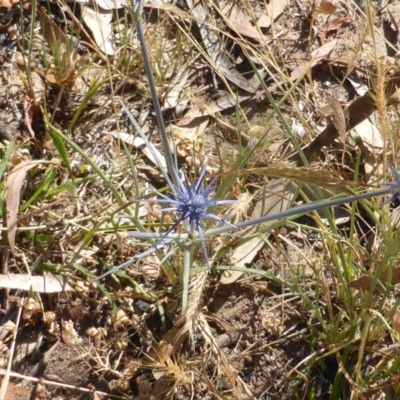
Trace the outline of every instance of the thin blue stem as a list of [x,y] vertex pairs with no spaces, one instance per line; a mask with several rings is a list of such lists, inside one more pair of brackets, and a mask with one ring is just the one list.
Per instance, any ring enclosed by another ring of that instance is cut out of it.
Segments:
[[[143,27],[141,21],[141,6],[139,6],[138,12],[134,12],[134,16],[137,27],[137,32],[142,52],[146,74],[148,79],[149,86],[152,99],[159,128],[161,136],[161,139],[165,155],[168,172],[175,186],[179,187],[179,179],[177,171],[170,148],[160,105],[152,71],[149,57],[146,42],[144,36]],[[134,10],[135,8],[135,4],[133,4]]]
[[[314,211],[318,211],[326,208],[333,207],[345,204],[375,197],[386,195],[393,193],[393,187],[391,186],[376,191],[348,197],[326,201],[323,200],[311,202],[303,205],[297,206],[281,212],[261,217],[251,220],[242,222],[235,225],[235,229],[241,229],[261,224],[273,220],[291,217],[294,216],[299,216],[306,213]],[[223,226],[208,230],[204,234],[204,238],[228,232],[233,229],[231,226]]]

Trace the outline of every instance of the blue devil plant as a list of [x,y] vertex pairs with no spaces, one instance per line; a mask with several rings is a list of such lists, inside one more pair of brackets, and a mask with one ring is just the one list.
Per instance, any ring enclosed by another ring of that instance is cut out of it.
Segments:
[[[264,223],[269,221],[297,216],[307,213],[383,195],[392,195],[384,204],[390,203],[400,195],[400,174],[392,165],[388,164],[395,178],[395,183],[385,183],[386,187],[372,192],[326,201],[314,201],[277,213],[238,223],[233,225],[209,211],[217,206],[233,203],[237,200],[220,200],[213,198],[211,194],[215,180],[205,186],[206,174],[206,166],[203,167],[198,180],[191,184],[186,177],[180,180],[176,159],[174,160],[169,144],[167,135],[152,73],[141,21],[141,16],[143,5],[139,0],[133,3],[138,36],[141,47],[146,72],[160,131],[160,134],[167,166],[167,172],[154,151],[153,154],[166,178],[172,192],[172,199],[163,195],[163,199],[151,200],[169,206],[162,211],[172,211],[178,214],[176,221],[165,233],[136,232],[130,234],[131,237],[156,240],[155,245],[146,251],[107,272],[98,278],[98,280],[174,242],[183,244],[185,250],[183,280],[183,287],[187,289],[189,280],[189,271],[191,264],[190,257],[190,250],[193,245],[200,243],[206,264],[210,268],[210,263],[205,243],[206,239],[212,236]],[[152,152],[152,146],[142,132],[139,125],[127,108],[122,104],[125,111],[149,148]],[[218,227],[204,230],[203,219],[213,219],[220,223]],[[177,235],[173,233],[182,222],[186,228],[186,233]],[[184,292],[183,307],[185,306],[185,294]],[[139,199],[134,202],[148,201]]]

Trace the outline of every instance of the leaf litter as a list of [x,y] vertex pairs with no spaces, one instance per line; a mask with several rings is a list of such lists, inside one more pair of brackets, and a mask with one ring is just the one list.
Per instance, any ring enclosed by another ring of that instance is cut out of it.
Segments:
[[[38,12],[40,22],[35,27],[29,70],[20,68],[12,56],[15,49],[14,38],[21,26],[9,19],[7,34],[10,45],[2,49],[3,76],[0,97],[0,122],[11,127],[12,137],[25,150],[32,151],[40,122],[49,117],[94,161],[91,165],[77,149],[67,148],[75,181],[62,169],[47,194],[20,214],[21,206],[40,183],[40,178],[25,180],[29,170],[36,168],[35,177],[44,177],[47,168],[39,169],[41,163],[59,162],[60,144],[57,140],[20,166],[9,165],[5,176],[8,248],[14,257],[7,258],[9,302],[17,304],[19,289],[29,292],[33,287],[46,291],[45,280],[60,273],[75,285],[67,294],[54,280],[60,299],[40,297],[43,306],[25,328],[18,328],[18,336],[30,331],[46,330],[48,373],[67,384],[77,384],[74,392],[91,398],[83,389],[91,382],[97,390],[126,398],[161,396],[160,387],[174,392],[175,398],[211,398],[217,389],[227,398],[249,398],[307,396],[308,387],[304,380],[298,387],[296,377],[303,376],[327,394],[333,385],[329,372],[335,372],[334,361],[327,356],[326,368],[316,374],[302,367],[302,361],[314,356],[304,338],[311,331],[303,329],[313,317],[301,301],[273,281],[234,271],[222,274],[217,281],[200,282],[192,317],[197,335],[194,350],[184,346],[186,336],[174,341],[181,334],[179,299],[174,275],[152,257],[123,272],[135,279],[133,285],[113,277],[103,285],[114,293],[119,313],[114,313],[107,294],[93,285],[93,277],[143,251],[142,245],[118,230],[128,228],[133,213],[148,230],[175,219],[167,213],[162,222],[159,211],[151,208],[138,212],[128,203],[145,189],[165,185],[145,149],[124,117],[116,97],[121,96],[148,135],[155,152],[160,149],[135,30],[121,2],[100,1],[77,9],[68,3]],[[284,209],[298,198],[290,175],[268,179],[261,168],[302,165],[297,151],[289,144],[275,118],[264,124],[272,109],[242,50],[244,45],[277,102],[296,80],[303,80],[280,109],[287,121],[300,121],[305,136],[298,139],[309,162],[321,163],[324,171],[335,169],[344,181],[353,179],[357,156],[362,166],[360,184],[373,184],[380,175],[387,141],[380,133],[383,108],[391,119],[397,102],[398,72],[387,67],[390,78],[385,86],[386,107],[377,109],[376,98],[383,91],[374,86],[376,67],[371,60],[371,36],[359,36],[367,23],[353,5],[323,0],[317,4],[292,1],[252,2],[168,2],[146,2],[145,19],[158,89],[168,127],[176,133],[177,156],[184,170],[194,174],[207,158],[212,174],[226,174],[240,150],[262,138],[251,134],[253,127],[266,125],[269,135],[243,168],[253,172],[244,177],[238,172],[229,194],[249,194],[240,213],[242,219],[270,213],[274,209]],[[243,243],[243,237],[215,238],[209,250],[227,249],[221,264],[263,271],[291,282],[294,270],[304,271],[304,292],[317,302],[314,282],[321,282],[328,320],[329,302],[341,309],[335,289],[339,287],[329,263],[329,242],[316,232],[323,229],[315,217],[304,216],[296,227],[289,223]],[[367,290],[374,281],[375,263],[360,252],[357,259],[371,270],[355,270],[349,284],[352,289]],[[107,173],[107,177],[123,196],[118,206],[110,188],[94,173],[96,168]],[[393,297],[397,296],[397,269],[379,274],[381,284],[393,284]],[[21,118],[24,96],[45,112],[29,119],[30,106],[25,107],[28,118]],[[62,305],[78,302],[83,312],[75,319],[62,311]],[[55,275],[30,276],[22,272],[37,265]],[[55,386],[47,382],[40,396],[55,399]],[[370,230],[366,229],[357,232],[372,250]],[[321,119],[320,109],[334,99],[334,108]],[[8,15],[18,4],[3,2],[2,15]],[[231,339],[227,347],[215,339],[227,331]],[[153,364],[142,349],[159,349]],[[391,26],[400,19],[394,7],[389,7]],[[283,189],[285,196],[268,193],[269,187]],[[127,145],[133,168],[122,150],[122,141]],[[372,225],[363,213],[356,223]],[[18,364],[17,370],[29,376],[29,369]],[[388,334],[382,342],[370,345],[389,345]],[[64,194],[59,207],[49,207]],[[88,26],[93,42],[83,33]],[[323,352],[324,342],[318,341],[318,350]],[[181,27],[191,40],[184,41]],[[85,343],[96,343],[94,352]],[[304,111],[297,112],[298,104],[304,104]],[[57,364],[58,355],[63,355],[63,363]],[[181,44],[185,51],[176,58]],[[73,398],[64,391],[60,398]],[[170,258],[178,265],[179,256]],[[302,227],[313,226],[314,233]],[[68,356],[79,361],[68,363]],[[74,374],[62,374],[67,368]],[[50,57],[43,62],[43,53]]]

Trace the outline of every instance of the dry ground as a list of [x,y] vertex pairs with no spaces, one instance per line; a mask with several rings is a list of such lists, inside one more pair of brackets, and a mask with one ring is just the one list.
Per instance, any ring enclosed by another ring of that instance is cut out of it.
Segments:
[[[351,337],[346,317],[336,318],[347,307],[338,280],[331,246],[340,241],[364,269],[349,271],[352,281],[374,269],[385,256],[376,221],[365,209],[357,210],[353,226],[347,210],[335,210],[335,233],[323,234],[323,216],[306,216],[264,234],[259,250],[253,250],[245,266],[267,273],[272,279],[253,274],[217,273],[194,276],[195,309],[192,335],[182,335],[179,253],[171,257],[172,271],[160,264],[159,258],[153,255],[124,269],[128,277],[108,276],[100,289],[92,278],[142,252],[141,242],[126,238],[125,232],[133,229],[136,206],[128,203],[145,190],[166,188],[165,180],[137,136],[119,101],[123,101],[156,148],[162,150],[135,26],[128,8],[102,1],[91,5],[92,23],[85,2],[11,2],[0,0],[0,124],[2,160],[6,160],[1,189],[3,224],[1,250],[2,273],[42,275],[44,270],[65,275],[74,290],[36,293],[6,288],[2,291],[1,367],[13,371],[2,380],[6,399],[96,399],[100,398],[155,399],[168,398],[183,399],[396,398],[398,371],[384,375],[399,355],[396,321],[398,291],[394,283],[390,291],[372,294],[370,301],[385,318],[385,327],[367,334],[363,324],[373,315],[362,311],[355,282],[354,311],[360,317],[359,337]],[[233,166],[240,153],[267,135],[243,169],[290,167],[299,180],[320,185],[341,179],[361,185],[373,184],[384,172],[386,156],[396,164],[398,119],[396,86],[400,81],[398,62],[400,5],[395,2],[263,1],[194,2],[207,12],[202,25],[190,2],[145,7],[144,26],[158,92],[169,134],[174,135],[180,167],[192,178],[207,159],[210,175],[237,173],[228,197],[252,199],[266,184],[283,184],[283,172],[268,176],[260,169],[242,176]],[[303,164],[278,115],[268,118],[273,109],[248,59],[254,63],[276,102],[292,91],[279,110],[315,170],[329,172],[307,176],[295,169]],[[235,242],[216,237],[208,245],[211,253],[228,246],[229,250],[219,265],[236,265]],[[135,216],[150,230],[160,222],[159,208],[149,203]],[[11,184],[9,177],[15,166],[27,165],[20,183]],[[257,202],[254,198],[242,212],[247,219]],[[215,33],[218,43],[205,38],[204,29]],[[6,189],[20,194],[6,200]],[[166,215],[163,223],[171,224],[175,215]],[[385,261],[397,259],[396,248]],[[9,233],[12,223],[18,227],[13,237]],[[274,18],[268,18],[272,6],[276,7]],[[133,176],[127,153],[137,174]]]

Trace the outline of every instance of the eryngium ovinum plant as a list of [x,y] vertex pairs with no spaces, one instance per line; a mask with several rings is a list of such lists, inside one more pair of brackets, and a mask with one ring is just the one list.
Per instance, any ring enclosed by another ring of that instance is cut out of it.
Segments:
[[[282,220],[307,213],[379,196],[391,194],[390,198],[384,202],[384,205],[390,203],[400,195],[400,174],[392,165],[388,164],[395,177],[395,183],[384,183],[385,188],[366,193],[329,200],[314,201],[290,208],[284,211],[241,222],[234,225],[228,221],[214,214],[212,210],[216,207],[234,203],[236,200],[217,199],[213,197],[214,179],[207,186],[206,181],[206,164],[202,168],[198,180],[190,184],[186,176],[181,177],[178,166],[170,147],[156,90],[145,40],[141,20],[143,5],[143,0],[132,1],[138,37],[141,47],[146,72],[157,119],[167,167],[166,169],[133,116],[123,103],[121,103],[131,122],[150,150],[165,178],[171,190],[171,195],[168,197],[160,193],[161,198],[156,200],[137,199],[133,202],[155,202],[168,206],[162,211],[174,211],[177,215],[175,223],[164,233],[142,232],[130,232],[129,237],[140,239],[154,240],[155,244],[149,249],[106,272],[97,279],[99,280],[161,249],[171,248],[164,257],[163,261],[179,248],[183,249],[184,254],[183,261],[182,288],[183,292],[182,303],[182,312],[187,305],[190,272],[194,258],[194,249],[201,249],[204,258],[204,262],[209,270],[213,267],[207,252],[206,241],[213,236],[231,233],[241,229],[259,225],[274,220]],[[205,222],[208,218],[218,222],[218,226],[205,229]],[[175,229],[183,223],[185,233],[175,234]]]

